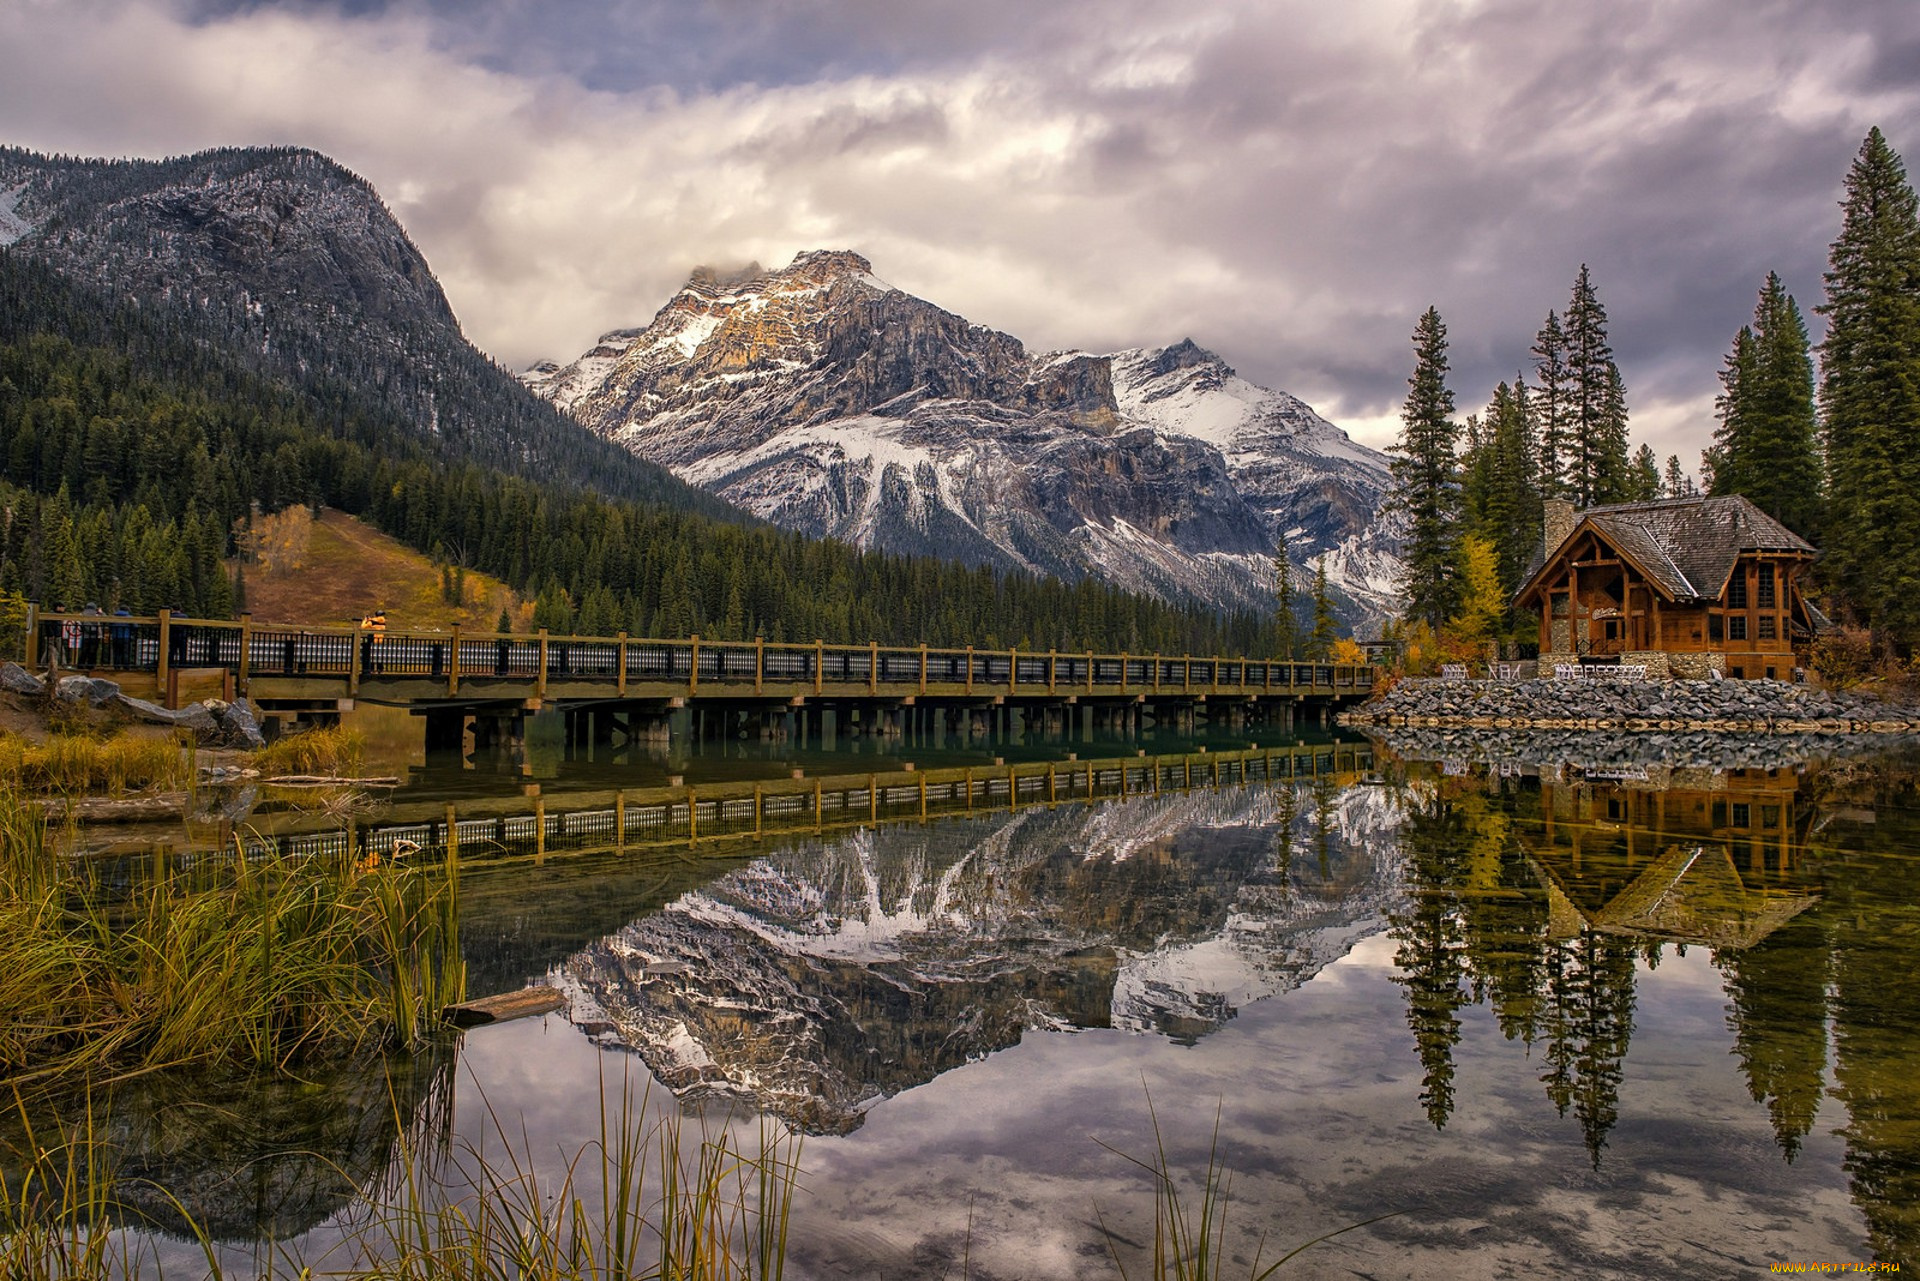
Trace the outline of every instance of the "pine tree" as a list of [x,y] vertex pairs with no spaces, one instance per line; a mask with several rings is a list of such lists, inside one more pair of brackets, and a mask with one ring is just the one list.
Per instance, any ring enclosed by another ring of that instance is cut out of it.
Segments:
[[1571,448],[1569,421],[1570,377],[1566,361],[1566,339],[1558,314],[1550,310],[1533,348],[1537,385],[1529,399],[1533,417],[1533,434],[1537,443],[1539,491],[1543,498],[1566,497],[1569,493],[1567,477]]
[[1920,635],[1920,221],[1903,166],[1876,126],[1865,139],[1847,177],[1841,234],[1831,247],[1823,307],[1829,325],[1823,343],[1820,397],[1829,470],[1828,531],[1821,575],[1847,609],[1907,642]]
[[1659,498],[1661,487],[1661,477],[1657,459],[1650,445],[1643,442],[1635,454],[1628,476],[1627,496],[1631,501],[1640,502],[1651,501]]
[[1818,528],[1822,493],[1821,466],[1817,451],[1813,372],[1805,325],[1796,304],[1776,273],[1770,273],[1761,291],[1752,326],[1740,329],[1721,375],[1723,391],[1717,402],[1721,423],[1714,436],[1714,493],[1742,494],[1795,531],[1809,535]]
[[1570,454],[1566,479],[1572,500],[1581,508],[1619,501],[1628,495],[1627,418],[1623,384],[1608,341],[1606,313],[1592,284],[1588,266],[1582,263],[1575,280],[1565,321],[1566,363],[1570,394],[1568,421]]
[[1326,573],[1326,558],[1323,553],[1317,560],[1312,596],[1313,604],[1313,624],[1308,645],[1310,658],[1323,661],[1331,655],[1334,644],[1338,637],[1338,627]]
[[1690,496],[1696,491],[1692,478],[1686,475],[1677,453],[1669,456],[1665,467],[1663,487],[1663,496],[1670,499]]
[[1757,385],[1753,389],[1754,437],[1768,466],[1756,491],[1748,495],[1756,504],[1795,531],[1810,535],[1819,529],[1823,486],[1822,468],[1818,454],[1814,378],[1806,327],[1797,305],[1776,273],[1770,273],[1761,293],[1754,317]]
[[1755,484],[1751,472],[1758,462],[1758,455],[1751,439],[1749,405],[1757,379],[1755,370],[1757,361],[1754,337],[1751,326],[1741,326],[1719,374],[1722,390],[1716,398],[1716,409],[1720,422],[1714,433],[1715,444],[1707,450],[1711,462],[1705,469],[1711,476],[1708,492],[1716,496],[1750,492]]
[[1509,596],[1518,589],[1542,531],[1542,506],[1535,466],[1536,451],[1523,383],[1497,385],[1486,413],[1485,448],[1487,453],[1485,497],[1469,528],[1490,542],[1495,549],[1500,586]]
[[1275,603],[1275,641],[1274,652],[1277,656],[1290,659],[1294,657],[1298,644],[1297,590],[1295,586],[1284,530],[1276,530],[1274,559]]
[[1413,336],[1417,361],[1402,412],[1403,432],[1393,448],[1391,504],[1406,517],[1408,525],[1402,546],[1406,575],[1403,590],[1409,617],[1425,618],[1436,630],[1452,611],[1455,591],[1460,492],[1456,444],[1459,428],[1451,419],[1455,400],[1447,384],[1446,329],[1437,309],[1430,306],[1420,319]]

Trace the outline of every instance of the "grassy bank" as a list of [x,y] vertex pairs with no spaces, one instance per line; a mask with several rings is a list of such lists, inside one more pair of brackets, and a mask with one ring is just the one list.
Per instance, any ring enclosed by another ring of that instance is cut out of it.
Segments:
[[436,1030],[438,1007],[463,993],[452,870],[382,866],[363,870],[318,859],[204,861],[190,868],[156,872],[120,895],[104,894],[85,868],[50,851],[44,819],[14,793],[0,793],[0,975],[0,1084],[103,1076],[180,1063],[213,1061],[278,1069],[312,1056],[335,1056],[416,1043]]
[[195,766],[191,753],[170,737],[123,735],[103,740],[86,734],[56,734],[39,744],[15,734],[0,732],[0,785],[33,795],[103,795],[118,798],[137,791],[182,789],[190,784]]
[[337,727],[322,727],[289,734],[253,754],[250,764],[266,778],[293,775],[321,775],[339,777],[355,777],[363,771],[365,756],[365,738],[356,731]]

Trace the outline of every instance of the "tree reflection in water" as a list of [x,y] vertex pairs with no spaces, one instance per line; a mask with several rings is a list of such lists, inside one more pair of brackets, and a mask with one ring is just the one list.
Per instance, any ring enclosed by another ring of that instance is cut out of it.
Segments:
[[1914,755],[1880,761],[1729,769],[1581,769],[1547,766],[1519,777],[1406,767],[1397,780],[1407,802],[1400,836],[1408,897],[1388,922],[1423,1075],[1422,1101],[1435,1128],[1445,1127],[1454,1107],[1453,1060],[1465,1007],[1487,1004],[1506,1038],[1541,1051],[1545,1092],[1561,1115],[1573,1111],[1596,1169],[1614,1124],[1633,1025],[1637,966],[1657,967],[1669,947],[1707,946],[1723,979],[1733,1054],[1754,1101],[1765,1105],[1783,1160],[1794,1161],[1828,1093],[1846,1107],[1844,1163],[1877,1260],[1920,1258],[1920,1075],[1912,1070],[1920,1017],[1911,976],[1920,968],[1920,907],[1911,870],[1920,839]]

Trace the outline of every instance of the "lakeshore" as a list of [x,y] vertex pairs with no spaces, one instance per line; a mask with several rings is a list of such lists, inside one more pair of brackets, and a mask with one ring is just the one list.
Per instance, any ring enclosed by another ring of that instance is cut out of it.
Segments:
[[1920,732],[1920,708],[1800,683],[1763,680],[1674,680],[1656,681],[1412,679],[1399,681],[1381,696],[1339,715],[1340,723],[1353,727],[1564,730],[1825,736],[1869,734],[1896,735]]

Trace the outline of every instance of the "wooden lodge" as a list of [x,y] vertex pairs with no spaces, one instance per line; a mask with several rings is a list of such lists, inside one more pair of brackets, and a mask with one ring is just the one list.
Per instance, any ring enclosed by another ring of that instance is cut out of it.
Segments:
[[1540,611],[1540,666],[1581,663],[1642,665],[1650,677],[1792,678],[1823,619],[1802,597],[1800,583],[1816,549],[1741,496],[1687,498],[1604,506],[1578,511],[1562,499],[1547,503],[1543,556],[1515,596],[1519,606]]

